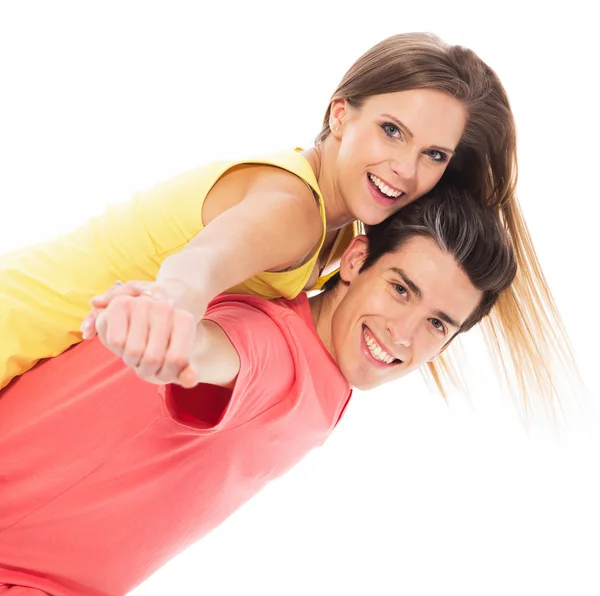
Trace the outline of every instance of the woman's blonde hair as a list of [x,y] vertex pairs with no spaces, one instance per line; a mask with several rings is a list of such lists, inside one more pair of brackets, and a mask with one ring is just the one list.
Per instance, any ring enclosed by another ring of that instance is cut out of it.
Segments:
[[[542,396],[552,405],[558,396],[555,365],[561,364],[566,371],[577,372],[569,341],[538,260],[515,193],[517,177],[516,136],[514,119],[506,93],[496,73],[471,50],[458,46],[448,45],[435,35],[426,33],[412,33],[393,36],[377,44],[357,60],[346,73],[330,100],[343,99],[358,109],[369,96],[414,89],[432,89],[444,92],[462,102],[467,108],[468,118],[464,133],[454,155],[435,190],[443,190],[444,185],[467,192],[478,200],[496,209],[513,242],[518,270],[513,284],[502,292],[490,315],[481,322],[481,327],[495,364],[511,387],[515,379],[525,407],[529,409],[531,391]],[[460,376],[445,353],[429,364],[430,377],[445,398],[450,384],[458,386]],[[323,120],[323,128],[315,141],[319,145],[330,133],[330,103]]]

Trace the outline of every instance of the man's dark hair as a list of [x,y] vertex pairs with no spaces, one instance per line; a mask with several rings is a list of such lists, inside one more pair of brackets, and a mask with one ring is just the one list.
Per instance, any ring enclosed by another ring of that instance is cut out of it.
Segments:
[[[368,269],[384,255],[396,251],[409,239],[418,236],[429,238],[435,242],[441,250],[452,256],[474,286],[483,293],[482,300],[461,327],[460,332],[467,331],[489,313],[502,291],[510,286],[516,274],[517,268],[512,244],[497,209],[482,205],[465,192],[460,192],[451,186],[434,190],[403,208],[380,224],[368,227],[366,234],[368,239],[368,254],[360,272]],[[338,274],[326,282],[323,289],[330,292],[340,281]]]

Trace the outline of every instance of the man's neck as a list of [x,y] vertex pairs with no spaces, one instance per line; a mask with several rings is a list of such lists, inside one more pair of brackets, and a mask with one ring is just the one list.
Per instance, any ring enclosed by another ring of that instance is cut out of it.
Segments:
[[322,292],[309,298],[309,305],[314,325],[321,340],[333,359],[337,361],[331,334],[332,328],[332,317],[342,297],[340,288],[335,288],[326,292]]

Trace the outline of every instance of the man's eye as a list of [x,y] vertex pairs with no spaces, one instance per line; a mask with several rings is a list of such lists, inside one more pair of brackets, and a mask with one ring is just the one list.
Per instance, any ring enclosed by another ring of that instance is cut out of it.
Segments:
[[436,330],[441,332],[445,332],[445,328],[444,324],[438,319],[434,318],[430,320],[432,324]]
[[408,295],[408,292],[405,287],[400,284],[394,284],[395,291],[399,294],[406,296]]

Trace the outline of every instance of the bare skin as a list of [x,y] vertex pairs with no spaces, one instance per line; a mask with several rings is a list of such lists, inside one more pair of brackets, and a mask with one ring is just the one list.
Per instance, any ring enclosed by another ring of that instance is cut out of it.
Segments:
[[[330,125],[332,133],[318,146],[306,151],[304,155],[314,172],[323,196],[327,223],[325,240],[306,289],[312,287],[324,265],[340,229],[357,219],[372,226],[432,189],[442,176],[463,132],[466,121],[466,110],[459,101],[440,92],[429,90],[413,90],[369,97],[360,108],[353,108],[344,99],[332,102]],[[207,195],[202,214],[206,228],[183,250],[165,260],[154,284],[127,283],[95,298],[92,303],[95,309],[82,328],[86,340],[94,335],[94,320],[116,295],[145,293],[170,302],[174,311],[181,310],[191,315],[186,319],[190,330],[200,321],[210,300],[217,295],[263,271],[279,271],[302,264],[313,255],[323,232],[315,196],[303,181],[289,172],[268,166],[242,166],[226,172]],[[132,354],[123,354],[126,361],[137,367],[142,378],[157,378],[166,383],[175,381],[182,375],[190,375],[190,344],[174,342],[174,317],[152,318],[149,312],[136,314],[134,323],[125,311],[120,319],[125,337],[131,324],[144,329]],[[147,350],[150,337],[154,338],[151,351]]]
[[[481,300],[483,294],[476,289],[451,255],[444,253],[432,239],[418,236],[410,239],[395,251],[384,255],[371,267],[364,271],[360,270],[367,254],[368,242],[365,236],[357,236],[343,254],[340,270],[340,281],[335,289],[309,298],[313,321],[321,340],[352,386],[366,390],[402,377],[432,360],[447,347]],[[191,355],[189,370],[176,382],[188,388],[202,382],[232,388],[240,368],[239,356],[223,330],[211,321],[201,320],[190,333],[190,314],[178,309],[173,315],[176,342],[185,343]],[[150,382],[159,383],[163,382],[127,359],[128,348],[140,345],[139,335],[144,329],[131,327],[128,336],[123,335],[122,315],[128,311],[133,319],[136,312],[148,312],[157,320],[171,313],[171,303],[143,296],[120,295],[114,298],[99,316],[97,323],[99,337],[106,347],[123,358],[140,376],[147,375]]]

